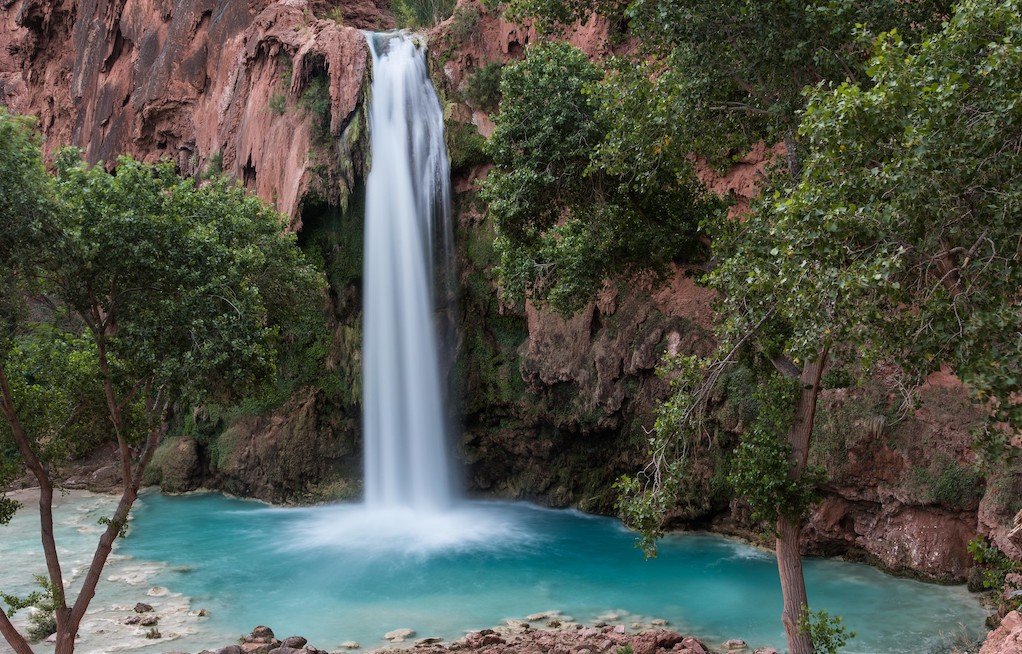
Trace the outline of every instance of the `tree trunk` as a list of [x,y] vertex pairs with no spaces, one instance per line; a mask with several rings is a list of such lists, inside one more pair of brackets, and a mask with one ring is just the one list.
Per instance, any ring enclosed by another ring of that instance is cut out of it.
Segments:
[[4,612],[0,609],[0,632],[16,654],[34,654],[33,650],[25,638],[18,632]]
[[[790,654],[813,654],[814,648],[808,634],[799,625],[801,616],[809,610],[800,550],[801,517],[780,515],[777,522],[776,552],[783,599],[782,621],[786,632]],[[794,478],[800,478],[806,467],[820,387],[820,380],[828,355],[828,347],[823,347],[815,361],[806,363],[799,378],[801,391],[793,422],[788,435],[792,458],[790,474]]]
[[800,618],[808,609],[808,603],[799,544],[802,529],[800,523],[782,516],[778,520],[777,529],[776,552],[783,599],[782,620],[786,633],[790,654],[813,654],[814,649],[808,633],[800,628]]

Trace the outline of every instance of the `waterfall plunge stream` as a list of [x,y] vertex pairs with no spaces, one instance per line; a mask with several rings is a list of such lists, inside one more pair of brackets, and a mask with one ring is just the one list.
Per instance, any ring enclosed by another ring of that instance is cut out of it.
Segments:
[[451,261],[450,179],[443,129],[443,113],[427,71],[422,47],[409,36],[399,33],[367,34],[374,65],[370,115],[371,167],[367,183],[365,230],[363,382],[365,469],[365,495],[368,508],[410,507],[422,511],[437,511],[450,505],[453,495],[448,462],[444,378],[437,318],[438,296],[446,295]]

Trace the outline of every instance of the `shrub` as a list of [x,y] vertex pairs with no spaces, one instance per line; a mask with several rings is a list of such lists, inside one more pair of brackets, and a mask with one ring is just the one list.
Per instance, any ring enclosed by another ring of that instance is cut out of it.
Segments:
[[209,156],[206,167],[200,176],[200,178],[204,180],[219,177],[223,172],[223,159],[221,151],[216,151]]
[[500,90],[500,81],[503,65],[498,62],[491,62],[475,70],[471,76],[467,79],[464,92],[465,99],[476,109],[487,111],[493,111],[497,109],[501,97]]
[[322,142],[329,140],[330,132],[331,109],[332,105],[329,88],[329,81],[324,73],[318,72],[310,78],[299,100],[299,106],[308,112],[312,121],[312,134],[315,141]]
[[456,43],[462,43],[468,40],[474,34],[480,18],[480,11],[473,5],[465,5],[454,10],[453,19],[450,25],[449,34]]
[[993,544],[987,542],[985,538],[980,535],[968,543],[968,550],[981,570],[981,579],[983,588],[994,591],[998,594],[1003,590],[1006,576],[1010,573],[1022,570],[1022,565],[1012,560]]
[[461,173],[468,172],[471,168],[487,163],[489,159],[485,152],[486,139],[478,131],[474,125],[455,121],[448,121],[446,128],[446,139],[451,162],[451,173]]
[[342,7],[338,6],[333,7],[323,14],[322,18],[333,21],[339,25],[344,25],[344,15]]
[[854,638],[856,634],[845,627],[841,616],[831,616],[825,610],[815,611],[805,610],[799,620],[799,628],[809,634],[814,650],[818,654],[837,654],[846,644],[848,640]]
[[951,508],[963,509],[969,507],[983,495],[983,476],[976,468],[963,465],[941,454],[927,467],[916,466],[912,472],[912,483],[921,491],[925,500]]
[[286,112],[287,96],[283,93],[276,93],[270,97],[268,105],[271,112],[275,115],[282,115]]
[[392,9],[400,27],[415,28],[431,27],[445,20],[451,15],[455,7],[455,0],[393,0]]

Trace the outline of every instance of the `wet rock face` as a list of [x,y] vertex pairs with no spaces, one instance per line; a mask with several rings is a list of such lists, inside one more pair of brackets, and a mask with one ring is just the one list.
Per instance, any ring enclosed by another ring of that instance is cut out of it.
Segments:
[[[174,3],[149,0],[90,0],[51,2],[14,0],[0,18],[0,42],[6,45],[0,59],[0,99],[15,111],[39,116],[48,151],[69,143],[81,147],[90,161],[110,161],[125,152],[147,161],[170,157],[185,175],[220,169],[235,176],[291,218],[296,218],[303,195],[324,182],[313,169],[322,164],[314,155],[320,117],[299,109],[299,100],[317,74],[328,78],[329,104],[328,133],[338,138],[355,119],[368,66],[368,52],[360,28],[389,27],[393,23],[372,0],[349,2],[186,0]],[[315,17],[333,7],[345,22]]]

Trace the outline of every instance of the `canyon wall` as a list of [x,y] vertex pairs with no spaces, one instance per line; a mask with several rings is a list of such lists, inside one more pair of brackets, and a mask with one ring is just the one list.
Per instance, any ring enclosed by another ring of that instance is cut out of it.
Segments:
[[[39,117],[48,153],[65,144],[78,145],[89,160],[110,162],[123,152],[151,162],[169,156],[185,175],[228,174],[277,207],[331,282],[324,304],[332,339],[323,364],[326,383],[308,384],[261,405],[199,410],[183,419],[158,454],[149,480],[175,492],[203,485],[279,502],[348,498],[360,494],[361,190],[365,161],[365,85],[369,69],[362,30],[393,26],[385,5],[366,0],[336,2],[191,0],[0,0],[0,103]],[[655,371],[664,353],[702,353],[711,349],[712,297],[695,283],[694,271],[678,264],[666,279],[638,278],[608,282],[595,302],[567,320],[535,305],[513,306],[500,299],[494,271],[493,226],[477,196],[475,182],[488,171],[480,141],[493,130],[489,113],[466,99],[466,84],[482,67],[520,58],[537,34],[530,28],[506,22],[477,3],[462,1],[451,19],[429,33],[432,68],[444,102],[455,178],[461,326],[455,371],[459,455],[465,463],[467,492],[613,513],[615,478],[641,468],[657,406],[670,389]],[[870,388],[847,388],[834,380],[824,398],[813,458],[829,470],[827,492],[806,529],[806,552],[853,555],[894,570],[939,579],[965,579],[972,560],[965,546],[977,533],[988,534],[1005,553],[1022,556],[1010,530],[1022,496],[1022,472],[1011,467],[979,473],[971,429],[978,417],[954,377],[942,373],[931,377],[913,411],[902,411],[897,380],[880,378]],[[753,538],[760,532],[721,484],[729,450],[742,429],[749,389],[737,373],[719,401],[722,430],[716,442],[694,449],[690,485],[673,518],[677,526],[708,527]],[[716,192],[733,195],[736,215],[754,198],[765,167],[778,151],[760,146],[724,173],[700,166],[702,179]],[[564,36],[596,58],[631,47],[608,37],[609,25],[594,18]]]

